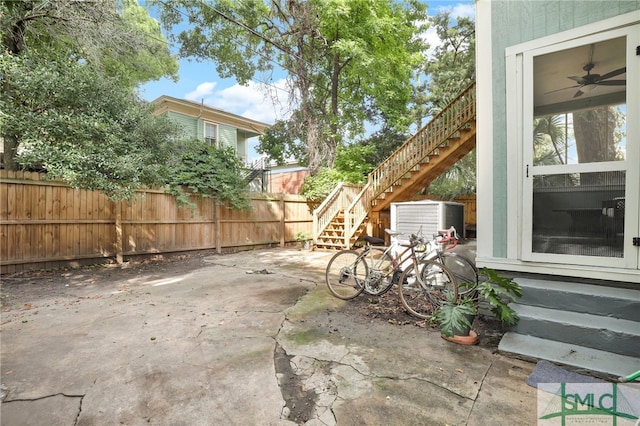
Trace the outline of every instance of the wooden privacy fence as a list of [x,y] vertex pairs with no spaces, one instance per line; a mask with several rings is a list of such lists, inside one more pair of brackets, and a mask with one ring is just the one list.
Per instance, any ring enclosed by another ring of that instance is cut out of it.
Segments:
[[73,189],[63,183],[45,180],[43,174],[24,172],[10,172],[2,170],[0,174],[0,258],[1,274],[33,269],[49,269],[95,263],[109,259],[121,261],[126,257],[193,250],[215,249],[218,253],[277,245],[282,246],[296,240],[297,233],[312,234],[312,218],[304,197],[292,195],[251,193],[251,211],[238,211],[216,204],[212,200],[194,197],[195,208],[178,207],[174,197],[161,190],[141,190],[131,202],[113,201],[100,192]]

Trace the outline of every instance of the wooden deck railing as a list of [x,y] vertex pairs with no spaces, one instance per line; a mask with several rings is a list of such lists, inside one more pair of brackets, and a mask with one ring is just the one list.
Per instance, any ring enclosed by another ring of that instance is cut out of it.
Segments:
[[427,156],[432,153],[468,123],[474,119],[476,114],[476,87],[475,82],[469,86],[428,123],[424,126],[373,171],[369,175],[368,182],[361,192],[344,204],[348,198],[337,196],[343,185],[338,186],[319,208],[314,211],[314,240],[318,237],[338,212],[344,209],[345,223],[345,247],[349,247],[349,241],[372,207],[373,201],[422,163]]
[[432,153],[444,142],[450,138],[465,125],[476,117],[476,94],[474,82],[429,122],[399,148],[373,171],[369,175],[368,193],[364,196],[366,204],[371,207],[371,202],[419,165],[428,155]]

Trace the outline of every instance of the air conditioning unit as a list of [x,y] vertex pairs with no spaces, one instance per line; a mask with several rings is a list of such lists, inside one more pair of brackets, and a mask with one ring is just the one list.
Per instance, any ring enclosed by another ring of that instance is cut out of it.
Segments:
[[464,204],[460,203],[428,200],[420,201],[392,203],[390,211],[391,217],[391,229],[398,231],[405,234],[417,233],[420,229],[423,235],[429,239],[440,230],[447,229],[453,226],[461,237],[464,236]]

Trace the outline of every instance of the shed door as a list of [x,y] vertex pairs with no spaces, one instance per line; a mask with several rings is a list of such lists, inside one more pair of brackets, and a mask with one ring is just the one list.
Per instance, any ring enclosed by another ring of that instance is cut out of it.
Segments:
[[523,55],[523,127],[524,131],[523,170],[523,259],[557,263],[593,265],[627,268],[639,268],[638,247],[633,246],[633,238],[639,235],[640,176],[638,172],[640,162],[639,131],[640,56],[636,56],[636,46],[640,45],[639,25],[537,49]]

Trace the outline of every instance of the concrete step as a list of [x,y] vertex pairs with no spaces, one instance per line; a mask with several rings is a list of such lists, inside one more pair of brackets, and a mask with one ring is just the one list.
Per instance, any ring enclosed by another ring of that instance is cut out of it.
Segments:
[[640,290],[608,287],[574,282],[539,280],[528,278],[516,278],[515,280],[523,289],[523,297],[518,300],[518,304],[538,306],[566,311],[567,310],[623,319],[640,322]]
[[520,322],[511,330],[517,334],[529,335],[554,341],[559,341],[633,357],[640,359],[640,324],[634,321],[604,316],[524,305],[518,303],[510,306],[520,315]]
[[582,283],[518,277],[514,280],[522,287],[523,295],[517,302],[511,305],[520,317],[520,322],[505,335],[499,345],[499,350],[531,358],[544,359],[567,365],[610,374],[627,375],[640,369],[640,289],[621,288],[601,285]]
[[508,354],[515,354],[530,360],[537,360],[544,359],[559,364],[571,366],[578,370],[586,370],[590,372],[597,372],[616,377],[626,376],[640,369],[640,358],[627,356],[567,343],[543,339],[537,337],[508,332],[504,336],[499,345],[499,351]]

